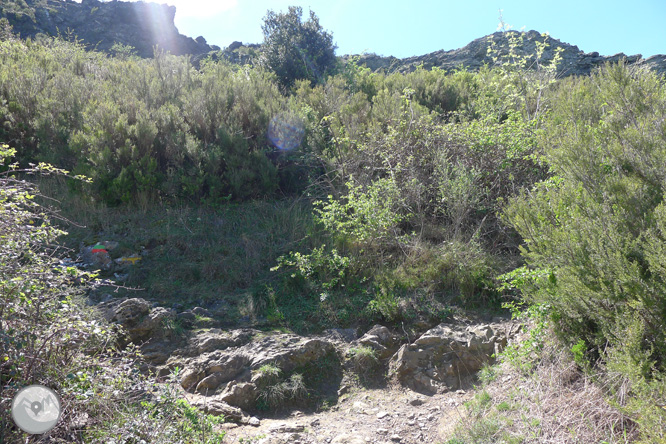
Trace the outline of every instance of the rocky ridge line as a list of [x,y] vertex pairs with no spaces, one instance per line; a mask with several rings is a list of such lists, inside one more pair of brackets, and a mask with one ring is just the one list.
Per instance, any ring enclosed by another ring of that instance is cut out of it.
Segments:
[[[453,50],[442,50],[423,55],[400,59],[392,56],[385,57],[374,54],[364,54],[359,56],[358,63],[367,67],[373,71],[396,72],[411,72],[421,66],[425,69],[439,68],[447,71],[451,71],[462,68],[472,71],[477,71],[486,64],[492,66],[494,61],[488,54],[489,40],[493,40],[500,51],[500,55],[507,53],[509,46],[509,37],[517,35],[517,31],[498,32],[474,40],[464,47]],[[547,63],[553,59],[557,48],[562,48],[561,61],[558,67],[558,75],[562,76],[579,75],[589,75],[592,70],[609,62],[613,63],[624,59],[628,64],[634,64],[648,67],[662,74],[666,74],[666,55],[655,55],[643,60],[641,54],[627,56],[623,52],[610,56],[602,56],[597,52],[585,53],[576,46],[548,36],[547,41],[549,47],[543,52],[542,63]],[[516,50],[519,55],[531,57],[536,53],[536,43],[545,41],[547,37],[536,31],[532,30],[525,33],[523,45]],[[345,56],[347,60],[353,56]]]

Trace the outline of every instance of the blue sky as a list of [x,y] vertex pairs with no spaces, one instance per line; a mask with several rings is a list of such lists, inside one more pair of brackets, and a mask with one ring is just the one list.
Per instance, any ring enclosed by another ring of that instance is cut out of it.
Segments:
[[259,43],[264,39],[260,30],[266,10],[285,11],[289,5],[303,6],[305,18],[310,7],[317,15],[323,27],[332,33],[338,48],[337,55],[366,52],[403,57],[424,54],[442,49],[447,50],[460,48],[474,39],[496,31],[499,20],[498,10],[502,8],[504,21],[517,30],[536,30],[540,32],[549,32],[552,37],[577,46],[585,52],[597,51],[603,55],[611,55],[621,52],[630,55],[641,53],[645,58],[655,54],[666,54],[666,0],[563,0],[547,2],[542,1],[496,0],[306,0],[165,0],[176,7],[176,25],[181,33],[191,37],[204,36],[209,43],[224,47],[236,40],[246,43]]

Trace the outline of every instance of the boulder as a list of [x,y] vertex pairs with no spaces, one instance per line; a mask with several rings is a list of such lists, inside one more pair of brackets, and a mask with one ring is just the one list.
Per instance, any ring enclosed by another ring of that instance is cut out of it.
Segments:
[[225,402],[217,398],[209,398],[203,397],[195,399],[191,402],[191,405],[200,409],[205,413],[217,416],[223,415],[225,419],[232,422],[249,424],[251,418],[247,415],[239,408],[231,406]]
[[[251,372],[266,364],[271,364],[280,368],[283,374],[287,375],[297,369],[315,362],[335,352],[334,344],[326,340],[315,338],[305,338],[288,334],[272,334],[256,337],[250,342],[251,337],[249,333],[255,331],[247,329],[241,329],[226,334],[220,331],[213,332],[208,340],[196,339],[191,341],[187,349],[190,354],[193,348],[199,348],[209,350],[216,344],[220,349],[202,353],[189,359],[184,358],[180,361],[185,369],[181,376],[180,384],[187,391],[209,395],[219,393],[219,388],[224,387],[222,395],[225,402],[247,409],[251,408],[256,400],[256,380],[249,383]],[[231,347],[235,341],[237,347]]]
[[500,325],[486,325],[470,327],[454,327],[441,324],[426,332],[413,343],[404,345],[390,358],[389,367],[391,376],[399,382],[415,391],[430,395],[446,390],[458,389],[463,381],[474,375],[485,364],[493,360],[493,354],[503,349],[507,342],[506,330]]
[[387,327],[379,325],[376,325],[364,335],[356,341],[358,345],[366,346],[372,348],[375,352],[378,358],[382,359],[390,357],[395,351],[398,341],[397,336],[393,335]]
[[231,381],[219,397],[219,399],[233,406],[246,410],[254,408],[259,393],[255,384],[248,382],[237,383],[236,381]]

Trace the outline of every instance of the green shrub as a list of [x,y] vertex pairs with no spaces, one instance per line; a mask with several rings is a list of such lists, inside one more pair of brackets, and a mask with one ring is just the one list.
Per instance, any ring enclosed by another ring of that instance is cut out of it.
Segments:
[[661,326],[666,316],[666,299],[663,292],[666,276],[663,272],[663,202],[664,193],[663,166],[666,161],[666,133],[663,129],[666,106],[666,90],[663,78],[649,71],[618,64],[606,66],[588,78],[572,80],[563,85],[553,100],[553,114],[543,135],[544,157],[555,177],[541,183],[533,190],[513,200],[506,211],[506,217],[525,239],[524,257],[532,270],[550,270],[548,279],[537,280],[524,291],[525,298],[532,304],[547,304],[557,331],[579,358],[586,357],[591,363],[613,361],[615,356],[631,356],[632,365],[623,367],[622,374],[638,386],[659,377],[666,369],[666,332]]
[[308,390],[305,384],[303,376],[298,373],[293,373],[286,379],[282,378],[282,370],[273,364],[265,364],[256,371],[257,376],[257,385],[259,390],[258,403],[259,408],[263,408],[275,410],[281,407],[285,407],[288,403],[304,399],[308,395]]
[[349,357],[351,364],[351,368],[353,372],[358,378],[360,383],[364,385],[377,384],[383,382],[380,374],[381,366],[380,362],[374,349],[367,346],[360,346],[349,349]]

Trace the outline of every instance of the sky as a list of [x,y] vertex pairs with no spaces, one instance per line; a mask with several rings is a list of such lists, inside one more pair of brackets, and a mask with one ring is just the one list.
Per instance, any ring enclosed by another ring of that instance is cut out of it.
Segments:
[[463,47],[472,40],[496,32],[501,8],[504,22],[516,30],[547,32],[554,38],[573,45],[586,52],[598,52],[602,55],[611,55],[622,52],[627,55],[642,54],[644,58],[657,54],[666,54],[666,0],[561,0],[548,2],[536,0],[305,0],[155,0],[176,6],[175,23],[180,33],[194,38],[201,35],[211,44],[224,48],[234,41],[246,43],[260,43],[263,39],[261,28],[267,9],[286,12],[290,5],[303,7],[305,20],[310,9],[316,13],[323,28],[332,33],[334,41],[337,45],[336,55],[370,53],[401,58]]

